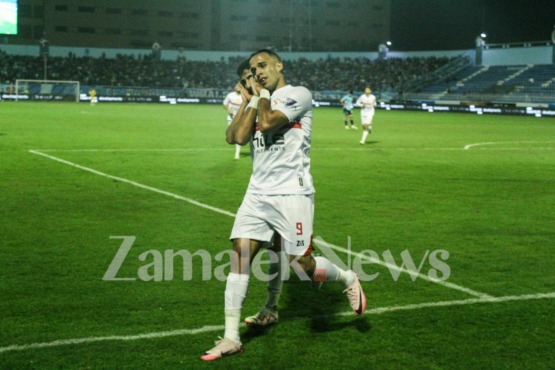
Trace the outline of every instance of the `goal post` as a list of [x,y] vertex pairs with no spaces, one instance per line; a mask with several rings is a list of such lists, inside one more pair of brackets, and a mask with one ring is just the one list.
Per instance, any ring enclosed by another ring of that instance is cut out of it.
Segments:
[[15,82],[15,88],[16,102],[21,96],[26,96],[26,99],[33,100],[69,101],[79,102],[80,98],[80,81],[45,80],[17,79]]

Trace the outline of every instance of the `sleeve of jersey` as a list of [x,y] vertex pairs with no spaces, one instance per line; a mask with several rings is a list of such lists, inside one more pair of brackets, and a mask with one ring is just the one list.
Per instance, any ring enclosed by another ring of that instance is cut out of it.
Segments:
[[290,122],[295,121],[305,113],[311,109],[312,105],[312,96],[309,90],[304,87],[298,86],[300,87],[294,87],[291,91],[287,96],[277,102],[273,109],[278,110],[285,114],[288,118]]

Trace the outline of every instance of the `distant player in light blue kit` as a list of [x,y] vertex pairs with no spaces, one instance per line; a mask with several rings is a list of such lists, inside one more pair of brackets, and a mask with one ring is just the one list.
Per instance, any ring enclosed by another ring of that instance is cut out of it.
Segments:
[[353,129],[357,129],[357,128],[354,124],[352,113],[352,111],[354,107],[353,102],[353,92],[354,91],[350,90],[347,95],[346,95],[340,99],[340,103],[341,103],[343,107],[343,111],[345,118],[344,122],[345,126],[345,129],[349,129],[348,120],[350,121],[350,125]]

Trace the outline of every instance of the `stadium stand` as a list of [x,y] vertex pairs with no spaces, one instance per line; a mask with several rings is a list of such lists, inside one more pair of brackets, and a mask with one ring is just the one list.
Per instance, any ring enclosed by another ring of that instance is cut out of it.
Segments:
[[504,103],[553,103],[555,99],[555,65],[522,65],[500,66],[477,66],[469,64],[449,75],[444,75],[437,79],[403,94],[403,98],[407,100],[469,101]]
[[[509,65],[476,66],[467,54],[456,57],[419,57],[375,59],[360,57],[329,57],[325,59],[312,60],[301,58],[286,62],[290,84],[306,86],[318,95],[325,96],[331,101],[336,100],[334,94],[351,89],[360,92],[370,85],[382,101],[425,101],[450,102],[517,103],[536,103],[553,104],[555,100],[555,65]],[[192,96],[191,90],[208,89],[213,90],[208,97],[220,98],[236,84],[235,69],[244,57],[234,56],[215,61],[191,61],[181,56],[173,60],[156,60],[149,55],[130,55],[118,54],[115,58],[80,56],[71,53],[66,57],[48,57],[48,79],[81,81],[81,92],[85,94],[93,85],[101,95],[122,96]],[[0,66],[0,84],[5,92],[17,79],[41,79],[43,75],[43,59],[35,56],[13,55],[0,51],[0,58],[4,61]]]
[[465,100],[471,97],[474,101],[479,97],[480,100],[488,99],[487,100],[510,103],[521,102],[551,103],[555,94],[555,86],[547,82],[555,76],[555,65],[523,65],[519,66],[512,66],[470,67],[468,77],[458,80],[456,84],[452,90],[447,92],[441,99],[448,100]]
[[[80,80],[85,90],[88,85],[109,87],[178,88],[201,88],[232,89],[236,82],[235,71],[237,65],[242,61],[242,57],[233,57],[217,62],[207,61],[203,62],[191,61],[181,57],[174,61],[156,61],[149,57],[136,57],[132,55],[118,55],[115,59],[86,57],[79,57],[71,54],[67,57],[48,57],[48,78],[54,80]],[[427,57],[429,58],[396,58],[384,60],[371,60],[364,58],[331,58],[314,61],[302,58],[287,63],[289,80],[293,85],[301,84],[315,91],[328,90],[346,90],[351,89],[363,91],[366,86],[372,86],[374,90],[402,90],[404,85],[416,81],[449,62],[450,58]],[[8,85],[17,79],[41,79],[43,74],[43,60],[37,57],[10,55],[0,52],[2,58],[5,62],[0,69],[0,81]]]

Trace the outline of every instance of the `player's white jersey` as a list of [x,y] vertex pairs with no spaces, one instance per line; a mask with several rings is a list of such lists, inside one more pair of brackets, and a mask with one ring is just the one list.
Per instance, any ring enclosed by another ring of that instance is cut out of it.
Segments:
[[357,99],[356,104],[366,111],[371,111],[373,114],[375,106],[377,105],[375,96],[371,94],[367,96],[368,95],[364,94]]
[[271,132],[261,133],[257,126],[252,135],[250,144],[253,163],[253,170],[247,191],[253,194],[280,195],[297,194],[313,194],[314,190],[312,177],[310,173],[310,159],[309,155],[311,143],[312,119],[312,96],[309,90],[301,86],[295,87],[288,85],[275,91],[271,96],[271,109],[283,112],[289,119],[289,123]]
[[[238,94],[238,93],[234,91],[227,94],[223,102],[223,105],[228,107],[232,112],[233,116],[235,116],[240,107],[240,106],[242,102],[242,98],[241,94]],[[228,116],[228,121],[230,122],[233,117]]]

